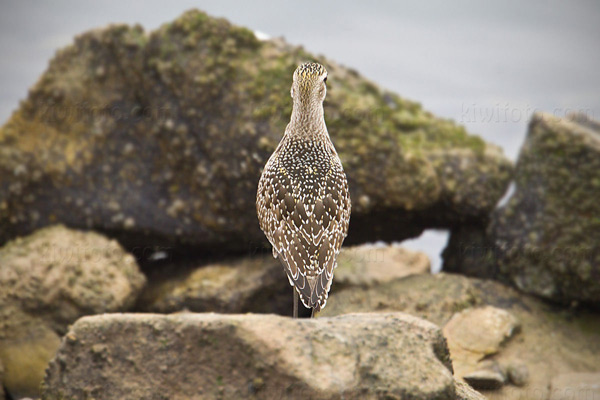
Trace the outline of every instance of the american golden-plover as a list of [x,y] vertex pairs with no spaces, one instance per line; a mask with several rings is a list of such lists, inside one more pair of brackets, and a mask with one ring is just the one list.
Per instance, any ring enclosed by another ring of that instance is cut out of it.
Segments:
[[327,71],[322,65],[315,63],[304,63],[294,71],[291,92],[293,107],[290,121],[278,146],[267,162],[259,182],[256,203],[260,226],[273,247],[273,256],[280,259],[293,289],[294,299],[293,317],[297,319],[298,295],[304,306],[312,309],[312,314],[325,306],[337,261],[337,257],[348,230],[351,208],[347,180],[339,157],[329,136],[325,122],[323,104],[326,94]]

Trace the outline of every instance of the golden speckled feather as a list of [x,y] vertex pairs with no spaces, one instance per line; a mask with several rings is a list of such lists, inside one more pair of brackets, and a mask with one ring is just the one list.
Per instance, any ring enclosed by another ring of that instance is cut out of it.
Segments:
[[296,290],[305,306],[318,311],[325,306],[339,252],[348,231],[351,207],[346,176],[325,124],[323,112],[323,101],[325,97],[327,72],[323,66],[315,63],[305,63],[295,70],[291,93],[294,103],[291,120],[280,143],[266,164],[258,186],[257,199],[257,211],[261,228],[273,246],[273,255],[280,259],[291,284]]

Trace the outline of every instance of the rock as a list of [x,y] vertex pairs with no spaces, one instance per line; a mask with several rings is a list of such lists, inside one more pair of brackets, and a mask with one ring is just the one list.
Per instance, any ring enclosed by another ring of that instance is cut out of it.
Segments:
[[385,398],[456,399],[456,391],[444,338],[433,324],[405,314],[358,314],[315,320],[300,320],[270,315],[233,315],[180,313],[169,315],[135,314],[106,315],[82,318],[74,324],[49,368],[43,386],[44,399],[83,399],[92,396],[97,400],[123,398],[159,399],[164,398],[283,398],[294,399],[343,397],[348,399]]
[[467,351],[480,354],[482,358],[488,355],[497,353],[502,343],[512,336],[519,326],[515,317],[509,312],[505,310],[490,306],[475,308],[469,308],[453,315],[449,322],[444,327],[443,332],[448,341],[457,347]]
[[478,390],[493,390],[501,388],[505,384],[506,379],[500,370],[496,369],[489,369],[478,369],[465,375],[464,375],[463,379],[470,385],[474,388]]
[[387,282],[399,278],[415,274],[426,274],[431,272],[430,260],[425,253],[410,250],[399,246],[365,245],[361,246],[347,247],[341,250],[338,260],[338,264],[334,278],[336,289],[352,286],[368,287]]
[[[2,383],[12,399],[21,399],[25,397],[39,397],[39,388],[44,376],[44,372],[50,361],[55,355],[60,343],[60,337],[45,323],[38,318],[34,318],[23,313],[18,309],[8,313],[7,308],[3,303],[1,313],[3,329],[10,329],[0,333],[0,361],[6,366]],[[10,319],[5,318],[10,315]]]
[[4,385],[12,398],[38,397],[40,383],[49,360],[54,356],[60,342],[60,337],[66,330],[68,325],[80,317],[89,314],[125,310],[133,304],[145,281],[133,257],[124,252],[118,244],[97,234],[73,231],[61,226],[53,226],[41,230],[30,236],[12,241],[0,249],[0,360],[4,366]]
[[139,26],[116,25],[78,35],[74,44],[59,51],[28,96],[0,131],[0,243],[53,223],[105,232],[143,253],[157,245],[168,249],[229,254],[267,245],[258,225],[255,210],[256,187],[262,167],[282,136],[291,110],[290,89],[292,73],[299,62],[311,59],[327,65],[330,87],[325,107],[329,130],[347,172],[353,204],[352,222],[347,244],[379,240],[399,240],[420,235],[426,227],[452,227],[463,221],[478,220],[490,212],[506,188],[513,167],[498,148],[468,134],[462,126],[434,116],[415,103],[381,89],[352,70],[278,40],[260,42],[252,32],[194,10],[148,34]]
[[[600,314],[591,310],[581,309],[562,309],[551,306],[537,297],[525,294],[495,281],[478,279],[444,273],[434,275],[426,274],[410,276],[367,288],[354,287],[341,290],[331,295],[327,306],[316,319],[356,312],[405,312],[428,320],[440,326],[446,325],[455,314],[464,310],[489,306],[507,311],[520,323],[519,333],[499,347],[497,353],[488,355],[486,359],[497,363],[507,374],[511,365],[525,365],[529,372],[529,379],[524,387],[508,385],[485,394],[492,400],[545,399],[550,395],[550,381],[557,371],[568,372],[591,372],[600,370]],[[472,354],[465,352],[455,354],[451,353],[456,378],[460,376],[459,367],[470,361],[456,357]],[[480,320],[470,327],[475,330]],[[477,365],[465,374],[477,369]]]
[[326,308],[319,313],[319,317],[327,317],[356,312],[378,312],[394,310],[401,310],[430,321],[439,326],[444,326],[454,313],[473,306],[481,305],[481,301],[476,290],[468,279],[457,276],[442,274],[431,275],[414,275],[398,279],[382,284],[366,288],[348,288],[332,294]]
[[456,384],[457,399],[462,400],[484,400],[486,399],[483,395],[476,391],[467,384],[463,382],[457,381]]
[[[250,312],[289,315],[292,309],[292,291],[279,260],[274,259],[269,251],[268,254],[221,261],[202,266],[190,265],[177,268],[173,266],[158,268],[148,273],[150,283],[138,301],[138,308],[144,311],[165,313],[186,310],[198,312],[243,313]],[[339,264],[335,271],[332,293],[343,288],[353,286],[367,287],[399,277],[420,273],[428,273],[430,269],[429,260],[424,253],[409,250],[396,246],[377,246],[363,245],[343,248],[338,259]]]
[[600,246],[597,239],[600,235],[600,201],[600,125],[583,115],[575,115],[563,120],[548,114],[536,113],[531,121],[527,138],[519,156],[515,174],[515,190],[507,204],[494,212],[485,228],[469,233],[468,229],[457,232],[458,236],[450,240],[451,248],[445,252],[444,268],[477,276],[493,277],[512,284],[524,291],[561,303],[582,302],[600,304]]
[[491,240],[486,233],[486,228],[489,221],[484,220],[477,223],[465,224],[454,227],[450,232],[450,236],[446,247],[442,253],[443,264],[442,268],[444,271],[457,273],[487,279],[499,279],[498,266],[496,265],[497,253]]
[[3,366],[1,360],[0,361],[0,400],[5,400],[5,396],[3,382],[3,377],[4,373]]
[[502,345],[519,327],[517,320],[509,311],[490,306],[485,306],[476,308],[468,308],[453,315],[443,328],[443,332],[448,342],[448,346],[454,362],[456,376],[463,378],[476,389],[487,389],[501,387],[505,379],[497,386],[490,381],[488,386],[487,380],[502,373],[494,368],[483,368],[477,364],[485,357],[497,353]]
[[600,398],[600,372],[593,373],[571,373],[559,375],[552,379],[550,400],[588,400]]
[[279,260],[275,259],[270,255],[250,257],[233,260],[226,260],[199,267],[192,266],[183,268],[175,272],[172,268],[162,268],[148,275],[150,283],[138,301],[138,307],[144,311],[166,313],[187,310],[198,312],[241,313],[249,312],[287,314],[292,311],[292,291]]
[[145,282],[145,277],[139,270],[134,258],[123,250],[118,243],[95,233],[70,230],[62,226],[53,226],[41,230],[27,237],[17,239],[0,248],[0,300],[3,304],[10,303],[18,304],[25,312],[35,315],[47,322],[56,332],[63,333],[67,325],[84,315],[126,310],[133,305]]
[[506,367],[506,374],[509,381],[513,384],[517,386],[525,386],[529,379],[529,370],[526,364],[518,362],[513,362]]

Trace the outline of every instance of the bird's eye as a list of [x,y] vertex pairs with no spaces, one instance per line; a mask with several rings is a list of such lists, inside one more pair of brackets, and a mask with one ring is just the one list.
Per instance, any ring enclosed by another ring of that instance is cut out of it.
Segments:
[[324,80],[325,84],[327,81],[327,77],[325,77]]

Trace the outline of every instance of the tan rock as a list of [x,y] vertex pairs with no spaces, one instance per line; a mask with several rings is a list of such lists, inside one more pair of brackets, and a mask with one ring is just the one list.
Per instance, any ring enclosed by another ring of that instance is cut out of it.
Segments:
[[284,398],[289,399],[360,399],[393,398],[437,399],[480,398],[466,388],[455,386],[444,338],[439,329],[430,323],[402,313],[382,314],[356,314],[312,320],[294,320],[290,318],[270,315],[237,315],[180,313],[171,315],[121,314],[86,317],[74,324],[49,368],[43,387],[44,399],[51,400],[67,398],[74,400],[92,397],[97,400],[109,399],[140,398],[151,400],[164,398],[183,399],[249,398],[256,399]]
[[397,246],[364,245],[344,248],[340,254],[334,280],[336,287],[355,286],[370,286],[406,276],[416,274],[430,273],[430,261],[426,254]]
[[485,396],[475,390],[466,383],[458,381],[456,383],[456,396],[457,400],[486,400]]
[[551,388],[550,400],[594,400],[600,398],[600,372],[596,372],[594,373],[575,373],[561,374],[552,379]]
[[[479,377],[482,373],[488,376],[487,369],[480,368],[477,363],[485,357],[498,352],[502,344],[518,329],[519,325],[515,317],[509,311],[490,306],[475,308],[469,308],[453,315],[449,322],[443,328],[454,363],[456,375],[462,378],[468,375]],[[477,385],[473,384],[473,380],[467,381],[474,387],[479,389],[488,384]],[[496,386],[491,383],[487,386]]]
[[38,397],[40,383],[49,360],[53,357],[60,341],[60,335],[66,331],[68,325],[83,315],[114,311],[123,311],[132,305],[146,281],[132,256],[127,254],[117,243],[95,233],[87,233],[70,230],[61,226],[56,226],[43,229],[27,237],[14,240],[0,249],[0,360],[4,366],[4,386],[13,399],[25,396]]
[[290,312],[292,305],[292,289],[288,282],[279,260],[275,259],[270,255],[251,257],[219,262],[199,267],[185,268],[178,273],[163,274],[161,270],[158,277],[150,276],[150,284],[141,297],[139,304],[145,311],[165,313],[186,310],[201,312],[240,313],[251,312],[277,313]]
[[[279,260],[273,258],[270,254],[223,261],[202,266],[191,265],[183,268],[162,268],[149,276],[150,283],[138,302],[142,310],[153,312],[173,312],[187,309],[191,311],[201,312],[242,313],[247,312],[289,314],[292,308],[292,291]],[[424,253],[409,250],[396,246],[357,246],[343,248],[340,254],[338,266],[335,271],[332,293],[343,288],[352,286],[363,287],[381,283],[412,274],[429,273],[430,265],[428,258]]]
[[[502,345],[499,352],[485,357],[494,361],[507,373],[511,365],[521,364],[527,367],[529,378],[524,386],[505,385],[499,389],[484,393],[491,400],[547,399],[550,395],[550,382],[553,376],[562,373],[600,371],[600,314],[584,309],[561,310],[551,307],[539,298],[525,294],[497,282],[444,273],[434,275],[424,274],[411,276],[368,288],[348,288],[333,294],[319,318],[355,312],[388,312],[403,311],[443,326],[458,312],[471,308],[480,308],[488,305],[508,311],[519,321],[521,328],[519,333]],[[454,370],[459,372],[460,360],[453,359]]]
[[5,301],[16,302],[26,311],[47,321],[56,330],[60,332],[65,330],[67,324],[71,323],[81,316],[89,314],[125,310],[134,303],[145,282],[145,277],[140,271],[134,258],[123,250],[117,242],[96,233],[71,230],[61,226],[55,226],[43,229],[27,237],[17,239],[0,248],[0,302]]
[[506,367],[506,373],[507,377],[512,384],[521,387],[526,385],[529,380],[529,370],[526,364],[516,361],[518,362],[513,362],[509,363]]
[[453,315],[449,322],[444,326],[443,331],[449,343],[462,349],[481,354],[482,358],[487,355],[493,354],[497,352],[503,342],[512,336],[514,332],[518,329],[519,325],[515,317],[509,312],[505,310],[491,306],[486,306],[477,308],[469,308]]
[[[54,356],[60,344],[60,337],[46,324],[37,318],[33,318],[16,311],[11,314],[11,330],[9,339],[5,336],[0,342],[0,363],[5,365],[4,376],[1,382],[13,399],[20,399],[24,397],[39,398],[39,388],[44,376],[44,372],[50,361]],[[6,308],[2,312],[2,318],[7,315]]]

